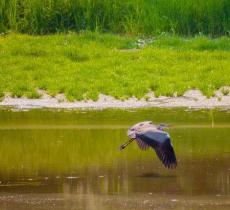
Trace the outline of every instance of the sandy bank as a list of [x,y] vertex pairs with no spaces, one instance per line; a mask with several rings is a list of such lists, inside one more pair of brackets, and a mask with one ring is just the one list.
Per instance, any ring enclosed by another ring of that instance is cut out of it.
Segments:
[[155,107],[164,107],[171,108],[175,107],[198,108],[216,108],[221,107],[230,108],[230,96],[229,94],[225,96],[220,92],[222,91],[217,91],[214,97],[208,98],[202,94],[199,90],[188,90],[183,96],[177,97],[167,97],[163,96],[159,97],[154,97],[154,95],[150,93],[148,95],[148,100],[143,99],[139,100],[135,98],[131,98],[127,100],[122,101],[106,95],[100,94],[98,101],[90,101],[92,100],[82,101],[68,102],[64,96],[65,95],[60,94],[55,97],[51,97],[44,93],[40,99],[14,98],[10,97],[6,97],[0,102],[0,106],[4,107],[6,106],[10,106],[17,109],[47,108],[70,109],[94,109],[117,108],[132,108]]

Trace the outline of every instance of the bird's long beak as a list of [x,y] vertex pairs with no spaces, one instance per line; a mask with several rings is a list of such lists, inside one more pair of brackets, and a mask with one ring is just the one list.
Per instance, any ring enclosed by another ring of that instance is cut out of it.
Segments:
[[132,138],[130,139],[126,142],[120,146],[120,150],[122,150],[131,143],[134,139]]

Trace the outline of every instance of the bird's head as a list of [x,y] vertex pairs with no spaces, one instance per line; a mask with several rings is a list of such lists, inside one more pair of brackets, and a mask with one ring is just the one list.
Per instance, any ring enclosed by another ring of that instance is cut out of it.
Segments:
[[144,128],[148,126],[152,125],[152,121],[143,121],[145,122],[138,123],[133,126],[128,130],[127,134],[129,138],[134,139],[136,138],[136,133],[140,132]]
[[163,131],[169,127],[168,125],[164,123],[160,123],[157,128],[158,129]]

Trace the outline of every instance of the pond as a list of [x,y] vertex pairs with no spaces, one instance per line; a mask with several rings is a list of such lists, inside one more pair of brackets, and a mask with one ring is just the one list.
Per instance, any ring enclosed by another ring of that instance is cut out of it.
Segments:
[[[47,110],[13,111],[5,108],[0,110],[0,210],[31,210],[50,209],[65,210],[96,209],[100,210],[147,209],[230,209],[230,112],[223,110],[154,109],[102,110],[72,110],[67,111],[61,110]],[[178,161],[178,167],[174,169],[164,168],[153,150],[141,151],[135,142],[131,144],[123,151],[119,151],[119,146],[127,140],[126,131],[132,124],[146,120],[151,120],[156,123],[164,122],[169,125],[168,132],[170,133]]]

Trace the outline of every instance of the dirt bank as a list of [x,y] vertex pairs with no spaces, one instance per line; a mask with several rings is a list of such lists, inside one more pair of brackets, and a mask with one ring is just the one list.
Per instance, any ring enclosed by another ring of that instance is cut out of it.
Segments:
[[83,108],[90,109],[118,108],[131,108],[154,107],[166,107],[168,108],[173,107],[200,108],[214,108],[221,107],[230,108],[230,96],[229,94],[225,96],[220,92],[222,91],[217,91],[214,97],[208,98],[202,94],[199,90],[188,90],[183,96],[177,97],[167,97],[163,96],[159,97],[155,97],[153,93],[148,93],[148,100],[143,99],[139,100],[135,98],[131,98],[127,100],[122,101],[106,95],[100,94],[98,101],[94,101],[88,100],[82,101],[68,102],[64,96],[65,95],[60,94],[55,97],[51,97],[45,93],[43,93],[40,99],[14,98],[7,96],[0,102],[0,106],[10,106],[19,109],[45,108],[75,109]]

